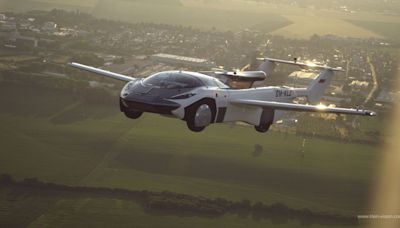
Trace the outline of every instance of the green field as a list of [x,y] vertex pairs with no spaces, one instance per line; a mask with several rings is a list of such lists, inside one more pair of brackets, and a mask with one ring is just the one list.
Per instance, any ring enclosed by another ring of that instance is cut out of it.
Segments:
[[236,30],[250,28],[256,28],[265,32],[269,32],[279,28],[290,24],[290,21],[272,11],[264,12],[260,11],[256,12],[210,8],[196,8],[189,6],[182,6],[174,1],[173,4],[166,4],[159,1],[150,2],[141,0],[104,0],[100,1],[94,0],[73,1],[49,0],[0,0],[0,10],[25,11],[38,9],[49,10],[55,8],[71,10],[78,10],[90,13],[97,17],[129,22],[134,23],[149,22],[188,26],[209,30],[213,27],[222,30]]
[[[276,226],[283,228],[297,227],[302,225],[301,223],[294,221],[281,222],[283,221],[274,222],[253,218],[249,216],[227,215],[220,217],[212,218],[204,216],[179,216],[168,214],[153,214],[144,212],[142,207],[138,204],[129,200],[100,197],[82,197],[71,195],[64,195],[46,194],[36,191],[29,192],[14,188],[4,188],[0,190],[0,226],[5,227],[105,227],[187,227],[269,227]],[[306,227],[321,227],[316,225]]]
[[[208,8],[180,7],[168,5],[157,5],[140,2],[130,1],[103,1],[95,6],[92,12],[96,17],[103,17],[105,16],[111,19],[132,22],[149,22],[170,24],[177,25],[191,26],[204,29],[210,29],[214,27],[221,30],[235,30],[249,28],[257,28],[264,31],[272,31],[277,28],[285,26],[292,23],[276,13],[269,12],[267,18],[267,13],[220,9]],[[118,12],[118,14],[110,14],[110,7],[113,7],[113,12]]]
[[294,22],[290,25],[276,30],[271,34],[278,35],[289,37],[294,37],[299,38],[306,39],[310,38],[313,34],[322,35],[332,34],[337,36],[344,37],[369,38],[370,37],[377,38],[381,38],[383,37],[369,30],[355,25],[343,20],[339,18],[334,18],[324,17],[320,15],[304,15],[298,16],[290,15],[286,15],[287,19]]
[[[371,173],[374,169],[374,162],[377,158],[376,149],[367,146],[345,145],[327,141],[310,140],[305,158],[301,158],[299,148],[303,139],[292,136],[286,139],[280,135],[272,133],[262,137],[255,134],[252,128],[219,126],[212,127],[203,135],[193,135],[187,132],[185,126],[174,120],[167,121],[158,117],[148,115],[138,123],[127,123],[123,118],[117,117],[100,120],[89,120],[61,126],[50,124],[45,121],[32,118],[2,117],[2,150],[0,168],[1,173],[10,173],[17,177],[37,177],[49,181],[71,184],[86,184],[94,186],[106,186],[159,191],[168,190],[183,193],[240,200],[244,198],[270,203],[278,201],[297,208],[306,207],[317,210],[324,210],[345,213],[355,213],[365,206]],[[262,156],[255,159],[252,155],[254,143],[262,144],[266,150]],[[175,129],[177,133],[166,132],[156,133],[157,129]]]
[[36,0],[0,0],[0,9],[2,12],[6,11],[17,12],[21,12],[35,10],[51,10],[55,8],[69,10],[78,10],[82,11],[89,12],[93,5],[91,6],[92,0],[87,0],[79,1],[75,0],[71,1],[62,1],[54,0],[56,1],[47,0],[49,1],[43,0],[44,1]]
[[[343,143],[318,139],[308,139],[302,156],[303,137],[270,132],[266,134],[256,133],[253,128],[244,126],[222,125],[214,125],[199,134],[189,132],[184,122],[147,113],[139,120],[129,120],[119,113],[117,105],[96,105],[86,103],[72,94],[54,89],[43,88],[30,85],[0,82],[0,107],[8,107],[0,109],[0,146],[0,173],[9,173],[19,179],[27,177],[37,177],[43,180],[63,184],[114,187],[137,190],[170,191],[213,198],[218,197],[239,201],[243,199],[248,199],[254,202],[259,201],[269,204],[279,202],[294,208],[308,208],[315,211],[324,211],[346,215],[362,214],[365,208],[379,157],[379,148],[365,145]],[[146,222],[149,218],[153,223],[176,222],[183,227],[190,222],[196,221],[200,224],[213,224],[218,227],[221,221],[244,223],[257,221],[231,216],[215,219],[198,218],[160,217],[155,218],[139,210],[135,204],[116,200],[90,199],[83,197],[82,199],[56,200],[56,204],[52,203],[51,209],[29,221],[35,224],[45,221],[51,225],[60,219],[66,226],[72,226],[86,220],[81,216],[87,215],[90,219],[96,209],[106,215],[108,211],[101,208],[122,206],[130,209],[118,216],[125,216],[131,213],[141,217]],[[254,144],[263,145],[264,151],[260,156],[254,156]],[[113,220],[106,220],[104,224],[111,224]],[[25,205],[28,201],[22,200],[21,205]],[[266,221],[256,222],[260,226]]]
[[387,38],[394,40],[399,40],[400,34],[400,20],[396,23],[397,22],[392,22],[372,21],[350,20],[349,20],[349,22],[355,25],[366,29],[375,32],[375,33]]

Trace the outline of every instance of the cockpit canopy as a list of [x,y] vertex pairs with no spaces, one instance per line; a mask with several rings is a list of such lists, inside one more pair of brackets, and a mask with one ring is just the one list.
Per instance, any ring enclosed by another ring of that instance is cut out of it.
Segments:
[[202,82],[195,77],[191,75],[179,72],[161,72],[150,76],[143,80],[143,84],[147,86],[151,86],[161,88],[173,89],[186,88],[194,88],[198,87],[203,86]]
[[145,86],[149,86],[166,89],[176,89],[195,88],[203,86],[207,86],[223,88],[229,88],[229,87],[217,79],[205,75],[197,74],[190,72],[172,71],[167,72],[163,72],[157,73],[146,78],[142,82]]

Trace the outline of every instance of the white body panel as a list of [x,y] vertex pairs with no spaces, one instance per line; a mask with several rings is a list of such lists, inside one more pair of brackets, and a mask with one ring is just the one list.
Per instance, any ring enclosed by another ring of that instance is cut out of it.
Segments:
[[[250,106],[246,106],[230,103],[227,108],[227,113],[224,122],[242,121],[254,125],[259,125],[263,109],[262,107]],[[254,88],[242,90],[232,90],[230,98],[231,100],[242,99],[248,99],[267,100],[274,99],[276,87],[265,87],[263,88]]]
[[[259,125],[263,109],[263,107],[236,104],[232,102],[239,99],[269,101],[283,102],[288,103],[297,97],[306,95],[306,89],[299,89],[284,87],[262,87],[238,90],[228,89],[223,89],[216,87],[201,87],[190,92],[196,94],[196,96],[182,100],[173,100],[182,106],[172,112],[178,119],[183,119],[185,114],[185,108],[199,100],[206,98],[210,98],[214,99],[218,110],[221,108],[226,108],[226,111],[221,122],[234,122],[239,121],[254,125]],[[276,110],[274,117],[274,122],[278,121],[284,114],[284,111]],[[219,114],[217,111],[217,117]]]

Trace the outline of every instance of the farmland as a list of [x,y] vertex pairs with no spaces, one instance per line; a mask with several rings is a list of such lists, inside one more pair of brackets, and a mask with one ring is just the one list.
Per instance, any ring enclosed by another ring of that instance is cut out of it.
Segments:
[[400,19],[397,23],[388,21],[389,22],[373,21],[369,21],[353,20],[349,20],[349,22],[353,24],[371,31],[375,32],[375,33],[392,40],[398,40],[400,36],[400,30],[398,29],[400,26]]
[[[199,134],[189,132],[182,121],[160,117],[152,114],[147,114],[137,121],[128,120],[118,112],[117,102],[113,105],[91,104],[68,92],[5,81],[1,83],[0,98],[1,111],[0,118],[1,133],[0,173],[10,173],[16,178],[36,177],[46,181],[64,184],[106,187],[115,187],[134,190],[169,191],[212,198],[219,197],[237,201],[248,199],[254,202],[260,201],[269,204],[279,202],[294,208],[306,208],[316,211],[324,211],[351,216],[362,212],[365,208],[379,155],[377,147],[317,139],[307,139],[304,155],[301,148],[303,137],[278,133],[258,134],[250,127],[229,125],[214,125]],[[216,219],[196,218],[159,217],[142,212],[135,203],[113,199],[89,198],[65,199],[55,197],[45,208],[55,208],[31,220],[32,224],[63,220],[66,227],[85,220],[82,215],[93,216],[93,210],[107,212],[104,208],[124,208],[121,216],[131,213],[145,220],[150,219],[153,223],[169,221],[183,226],[194,219],[201,224],[209,223],[219,227],[219,221],[250,222],[246,219],[230,216]],[[14,207],[23,206],[30,202],[42,201],[42,196],[28,196]],[[254,147],[257,143],[264,148],[261,155],[254,156]],[[21,91],[12,96],[8,96],[14,91]],[[254,226],[261,225],[266,221],[262,220]],[[105,224],[113,221],[108,219]]]
[[[271,14],[267,17],[265,17],[265,13],[260,12],[238,11],[231,11],[222,9],[185,7],[178,7],[167,5],[158,5],[136,2],[118,1],[117,3],[104,1],[106,2],[99,3],[92,11],[95,16],[100,17],[106,15],[110,18],[116,20],[122,20],[130,22],[147,22],[162,23],[197,27],[204,29],[210,29],[213,27],[222,30],[235,30],[249,28],[253,28],[262,23],[268,25],[265,27],[273,29],[290,24],[290,22],[284,18],[276,14]],[[112,3],[113,9],[119,14],[109,14],[109,8]]]
[[274,222],[252,218],[250,216],[230,215],[225,215],[220,217],[212,218],[205,216],[195,216],[191,215],[183,216],[176,216],[172,214],[153,213],[146,213],[139,204],[131,200],[96,196],[89,197],[67,194],[59,194],[37,191],[25,191],[19,188],[8,188],[0,188],[0,224],[9,227],[99,227],[164,227],[163,225],[167,224],[174,227],[227,227],[240,226],[263,227],[280,224],[278,226],[282,228],[298,226],[302,223],[295,221],[282,221]]
[[[291,25],[278,29],[272,32],[272,34],[277,35],[288,37],[293,37],[301,39],[308,39],[311,35],[315,34],[320,35],[332,34],[343,37],[367,38],[368,37],[380,38],[384,37],[366,29],[362,28],[340,19],[308,15],[309,16],[291,16],[291,15],[286,18],[293,22]],[[318,23],[315,22],[318,21]]]
[[[48,10],[54,8],[73,10],[78,10],[91,13],[97,17],[130,22],[134,23],[147,22],[189,26],[208,30],[212,28],[234,31],[244,29],[254,29],[264,32],[291,38],[306,39],[314,34],[323,35],[331,34],[344,37],[369,38],[393,38],[397,34],[390,29],[384,23],[390,23],[390,28],[397,28],[400,20],[399,16],[372,14],[366,12],[348,13],[330,10],[318,10],[310,8],[302,8],[286,5],[260,3],[239,0],[211,2],[184,0],[181,3],[174,1],[169,4],[165,4],[158,1],[106,1],[89,0],[81,1],[70,1],[30,0],[11,1],[7,0],[0,0],[3,10],[24,11],[38,9]],[[385,27],[384,32],[381,27]]]

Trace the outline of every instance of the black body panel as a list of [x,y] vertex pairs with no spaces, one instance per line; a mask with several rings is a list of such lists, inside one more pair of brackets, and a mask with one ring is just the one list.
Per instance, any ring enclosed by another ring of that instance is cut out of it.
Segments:
[[180,107],[178,103],[171,101],[167,100],[176,95],[184,93],[189,91],[193,89],[182,88],[176,89],[159,88],[151,86],[147,86],[143,85],[141,81],[137,81],[132,83],[123,90],[122,96],[120,99],[121,111],[127,110],[132,110],[162,114],[171,114],[171,111],[176,109]]
[[121,110],[125,109],[126,110],[138,110],[144,112],[148,112],[162,114],[171,114],[172,111],[180,107],[180,105],[174,102],[169,101],[161,99],[160,99],[156,101],[149,101],[129,100],[121,98],[121,105],[123,105],[122,109]]
[[218,108],[218,114],[217,116],[216,123],[222,123],[224,119],[226,112],[227,108],[225,107],[222,107]]

